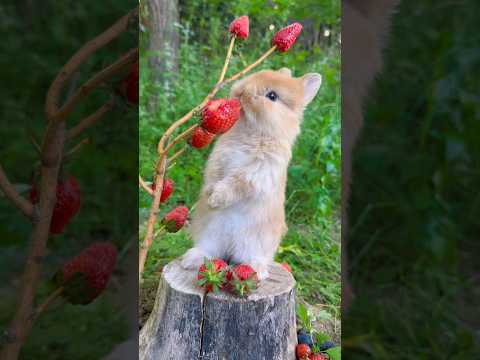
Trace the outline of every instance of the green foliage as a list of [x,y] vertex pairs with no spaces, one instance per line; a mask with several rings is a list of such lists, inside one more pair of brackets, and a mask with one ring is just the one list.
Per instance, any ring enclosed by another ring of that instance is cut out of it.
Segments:
[[478,358],[480,350],[468,323],[478,312],[478,295],[469,287],[479,247],[476,234],[480,228],[478,198],[480,144],[478,140],[480,129],[478,106],[478,81],[472,74],[478,73],[480,62],[478,20],[479,2],[465,0],[460,7],[448,1],[434,1],[420,2],[404,0],[395,19],[391,46],[386,53],[386,68],[375,86],[366,111],[366,124],[361,142],[356,149],[350,218],[352,223],[349,245],[352,280],[357,292],[357,299],[343,325],[344,351],[356,359],[414,358],[423,359],[443,358],[470,359]]
[[[309,25],[305,29],[297,44],[287,53],[273,55],[257,69],[289,67],[297,77],[309,72],[317,72],[323,75],[323,83],[318,95],[306,111],[301,134],[296,144],[288,173],[286,212],[289,231],[282,243],[277,258],[279,262],[288,262],[291,266],[298,283],[298,293],[311,303],[327,303],[332,314],[339,317],[340,287],[340,223],[339,218],[340,192],[340,55],[337,39],[333,37],[331,44],[304,40],[310,36]],[[227,76],[238,71],[255,60],[270,47],[271,38],[278,29],[294,21],[339,26],[338,10],[340,1],[327,2],[332,5],[332,14],[322,13],[322,9],[316,6],[308,16],[299,15],[303,2],[274,1],[278,9],[271,8],[261,1],[240,1],[229,4],[217,1],[180,2],[181,21],[177,24],[181,37],[178,74],[165,74],[171,81],[167,87],[152,83],[147,63],[150,55],[142,48],[140,56],[141,65],[140,142],[140,173],[147,180],[152,180],[156,154],[156,145],[161,135],[172,122],[183,115],[200,102],[213,86],[222,67],[227,48],[227,28],[234,15],[248,14],[250,18],[250,38],[237,43]],[[166,206],[161,207],[160,217],[179,202],[184,202],[191,208],[197,199],[202,181],[203,170],[210,148],[203,150],[192,150],[181,156],[174,167],[167,173],[175,182],[175,190]],[[193,243],[184,230],[176,234],[166,234],[155,239],[146,263],[145,280],[149,283],[149,279],[158,275],[157,271],[171,259],[183,254]],[[141,237],[144,233],[144,227],[151,201],[146,192],[141,192],[139,213]],[[153,112],[147,102],[153,96],[157,97],[158,105]],[[228,96],[228,89],[223,89],[217,96]],[[275,24],[275,30],[267,30],[270,24]],[[322,16],[332,16],[330,20]],[[142,46],[147,42],[141,39]],[[313,6],[314,1],[307,1]]]

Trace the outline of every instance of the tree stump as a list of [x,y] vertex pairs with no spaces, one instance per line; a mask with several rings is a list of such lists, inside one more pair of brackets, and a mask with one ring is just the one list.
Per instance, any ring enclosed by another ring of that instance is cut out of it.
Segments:
[[261,282],[259,288],[246,298],[239,298],[225,292],[204,295],[204,291],[195,285],[197,272],[182,269],[179,262],[175,260],[164,268],[159,285],[153,310],[140,333],[140,360],[291,360],[295,360],[296,330],[294,277],[278,264],[271,264],[269,278]]

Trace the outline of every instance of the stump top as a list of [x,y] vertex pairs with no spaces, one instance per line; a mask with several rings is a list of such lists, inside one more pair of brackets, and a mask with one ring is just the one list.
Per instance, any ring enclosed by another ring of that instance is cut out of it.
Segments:
[[[261,281],[257,290],[245,298],[240,298],[223,291],[216,293],[212,293],[208,294],[209,298],[212,297],[220,300],[227,299],[230,301],[254,301],[280,295],[291,291],[295,284],[293,276],[278,263],[272,263],[269,268],[269,275],[268,279]],[[196,286],[197,276],[197,271],[187,270],[183,269],[180,265],[180,261],[176,259],[164,267],[162,275],[169,285],[177,291],[195,295],[204,296],[204,290]]]

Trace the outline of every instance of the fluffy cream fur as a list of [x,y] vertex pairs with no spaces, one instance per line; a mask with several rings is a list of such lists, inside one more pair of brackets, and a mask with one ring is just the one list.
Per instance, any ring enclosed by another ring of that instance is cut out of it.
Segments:
[[[182,267],[192,269],[198,268],[205,258],[218,257],[236,263],[248,263],[256,270],[260,279],[268,278],[268,264],[272,262],[282,237],[287,230],[284,211],[285,191],[288,164],[291,157],[291,150],[299,131],[304,109],[314,98],[321,84],[321,76],[317,74],[307,74],[298,78],[292,77],[290,70],[284,68],[278,71],[260,71],[238,82],[232,87],[231,96],[240,99],[242,106],[242,115],[232,129],[218,139],[208,160],[204,176],[204,182],[199,199],[192,217],[190,228],[195,244],[182,258]],[[274,91],[279,97],[274,102],[265,96],[270,91]]]

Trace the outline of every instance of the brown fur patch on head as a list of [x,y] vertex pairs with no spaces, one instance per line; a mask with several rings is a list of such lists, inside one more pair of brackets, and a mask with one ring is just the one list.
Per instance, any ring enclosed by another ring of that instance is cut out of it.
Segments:
[[[301,78],[295,78],[290,76],[284,69],[279,71],[265,70],[256,73],[235,84],[231,92],[231,96],[239,98],[243,105],[255,112],[270,111],[289,110],[297,113],[303,110],[303,98],[304,90]],[[278,99],[274,102],[265,97],[270,91],[274,91],[278,95]]]

